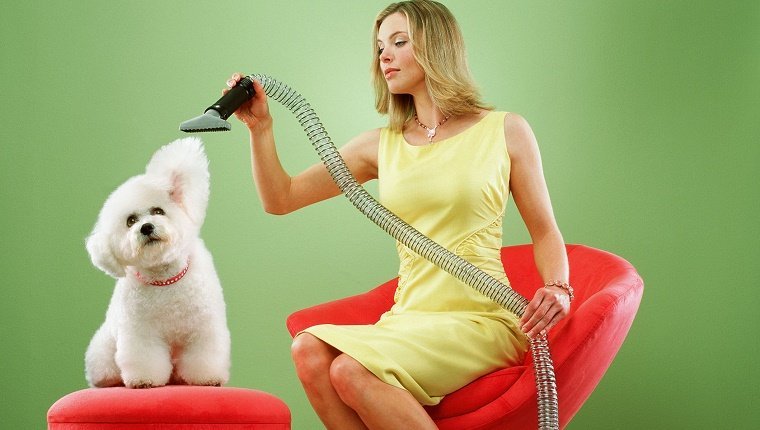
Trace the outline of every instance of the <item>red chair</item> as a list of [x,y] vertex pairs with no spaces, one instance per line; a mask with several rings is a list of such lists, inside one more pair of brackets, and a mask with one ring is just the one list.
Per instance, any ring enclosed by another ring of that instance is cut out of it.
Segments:
[[[622,258],[607,252],[581,245],[567,245],[570,268],[570,282],[576,292],[569,315],[550,331],[549,340],[557,380],[561,428],[565,427],[598,384],[623,342],[636,314],[643,292],[643,282],[634,267]],[[426,408],[440,429],[537,429],[536,391],[531,357],[529,352],[523,365],[500,370],[484,376],[444,398],[440,405]],[[287,320],[287,327],[292,336],[310,326],[326,323],[337,324],[372,324],[392,306],[397,280],[393,279],[365,293],[322,304],[295,312]],[[535,268],[532,245],[502,247],[502,261],[513,288],[529,299],[543,283]]]

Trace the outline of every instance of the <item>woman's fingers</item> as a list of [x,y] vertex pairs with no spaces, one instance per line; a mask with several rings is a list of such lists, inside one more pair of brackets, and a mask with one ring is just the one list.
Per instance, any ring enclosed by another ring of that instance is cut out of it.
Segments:
[[554,315],[542,331],[548,332],[550,330],[565,316],[561,316],[563,312],[558,312],[554,314]]
[[532,310],[526,307],[524,318],[527,317],[527,319],[522,326],[523,331],[527,333],[535,328],[540,324],[552,306],[547,299],[546,301],[543,297],[537,297],[531,303],[538,303]]
[[[234,112],[234,116],[249,127],[250,129],[261,121],[260,120],[269,118],[269,113],[266,94],[261,83],[255,79],[252,81],[254,90],[254,96],[246,101]],[[226,87],[222,91],[222,95],[226,94],[240,82],[246,75],[237,72],[232,74],[230,78],[226,81]]]
[[569,306],[568,298],[561,294],[550,293],[539,290],[527,307],[523,316],[520,321],[521,328],[526,335],[530,338],[536,337],[539,333],[547,331],[556,325],[560,320],[566,316]]
[[241,78],[241,77],[240,73],[234,73],[231,77],[231,78],[226,81],[226,84],[227,88],[223,89],[223,95],[227,93],[231,88],[235,87]]
[[231,77],[231,78],[226,81],[226,84],[228,88],[232,88],[236,86],[243,76],[241,73],[240,73],[235,72]]

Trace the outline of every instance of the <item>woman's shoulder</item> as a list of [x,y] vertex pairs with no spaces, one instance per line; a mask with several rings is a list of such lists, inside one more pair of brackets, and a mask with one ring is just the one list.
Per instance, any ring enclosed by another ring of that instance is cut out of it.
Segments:
[[342,153],[356,153],[361,154],[365,157],[376,158],[377,150],[381,137],[381,133],[385,132],[383,128],[376,128],[361,133],[349,140],[341,150]]
[[528,133],[532,135],[532,130],[526,118],[520,114],[515,112],[501,112],[504,116],[504,127],[506,137],[512,136],[515,137]]
[[481,122],[481,119],[488,118],[488,123],[496,125],[503,125],[504,132],[506,138],[510,135],[520,134],[530,130],[530,126],[528,122],[523,116],[516,112],[497,110],[484,110],[473,117],[473,123],[477,122]]
[[380,139],[382,133],[387,132],[387,127],[382,128],[377,128],[365,131],[356,137],[368,141],[376,141]]
[[512,112],[504,112],[504,133],[507,146],[511,155],[515,155],[520,152],[522,152],[535,146],[536,142],[532,129],[527,119],[518,113]]
[[377,128],[375,129],[367,130],[357,135],[352,138],[347,142],[346,146],[357,146],[376,145],[379,141],[381,137],[381,133],[383,132],[384,128]]

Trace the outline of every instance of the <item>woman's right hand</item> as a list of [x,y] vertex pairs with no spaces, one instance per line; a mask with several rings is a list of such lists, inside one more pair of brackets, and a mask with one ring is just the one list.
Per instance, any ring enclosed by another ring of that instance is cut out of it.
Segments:
[[[254,97],[242,104],[234,113],[235,117],[245,124],[252,132],[256,128],[263,126],[267,126],[271,125],[272,119],[270,115],[267,101],[267,97],[261,83],[253,79],[254,92],[255,91]],[[241,73],[234,73],[227,83],[228,88],[223,91],[225,94],[241,80],[245,76]]]

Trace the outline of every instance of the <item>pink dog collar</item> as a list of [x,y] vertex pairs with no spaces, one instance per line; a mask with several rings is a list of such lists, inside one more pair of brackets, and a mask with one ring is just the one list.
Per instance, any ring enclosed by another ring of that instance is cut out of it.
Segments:
[[190,260],[188,259],[187,265],[176,275],[170,278],[163,280],[148,281],[144,280],[139,272],[135,272],[137,279],[145,284],[160,287],[172,285],[180,280],[184,277],[188,270],[190,265]]

